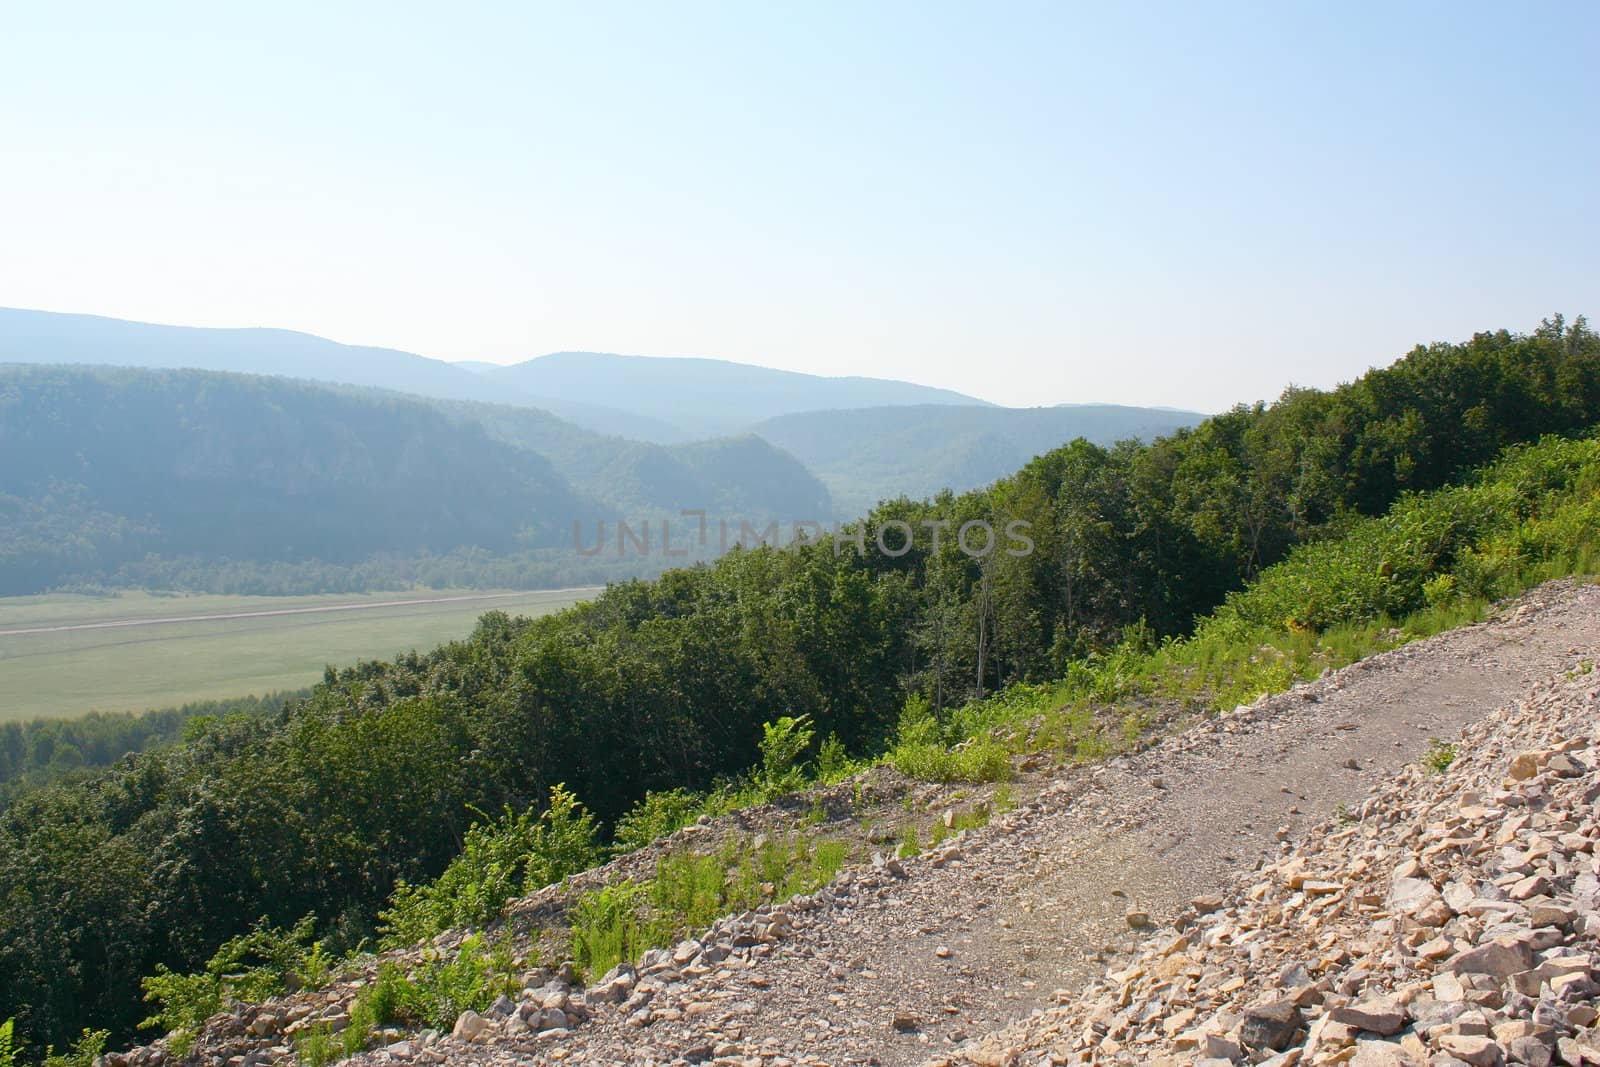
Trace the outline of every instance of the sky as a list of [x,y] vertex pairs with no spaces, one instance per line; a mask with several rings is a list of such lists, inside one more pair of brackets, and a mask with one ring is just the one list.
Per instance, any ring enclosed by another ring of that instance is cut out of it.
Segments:
[[1583,3],[830,3],[270,3],[0,3],[0,304],[192,325],[281,327],[444,358],[509,363],[559,349],[706,356],[809,372],[905,378],[1015,405],[1105,401],[1213,410],[1277,395],[1288,384],[1330,387],[1425,343],[1503,327],[1526,332],[1551,313],[1599,315],[1600,5]]

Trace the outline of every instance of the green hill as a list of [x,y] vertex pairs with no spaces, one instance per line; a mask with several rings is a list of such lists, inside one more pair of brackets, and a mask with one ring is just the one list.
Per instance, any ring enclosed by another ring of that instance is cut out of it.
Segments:
[[258,586],[228,591],[305,592],[387,588],[428,577],[407,559],[467,554],[464,577],[495,585],[568,584],[660,569],[662,558],[585,562],[572,553],[573,522],[647,521],[692,508],[756,519],[831,516],[826,490],[796,461],[753,437],[670,448],[603,437],[536,410],[457,403],[442,409],[419,398],[279,379],[193,371],[0,365],[0,594],[35,592],[70,582],[214,588],[220,574],[254,574]]
[[900,495],[922,497],[947,489],[958,493],[987,484],[1019,468],[1029,460],[1080,436],[1103,447],[1131,437],[1147,441],[1199,423],[1205,417],[1198,413],[1113,405],[1085,405],[1020,409],[949,404],[815,411],[779,416],[756,424],[751,430],[804,462],[827,486],[841,515],[861,515],[878,500]]

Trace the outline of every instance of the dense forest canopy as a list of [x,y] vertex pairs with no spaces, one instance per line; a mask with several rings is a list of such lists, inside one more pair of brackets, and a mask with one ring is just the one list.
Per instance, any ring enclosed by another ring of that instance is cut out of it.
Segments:
[[649,790],[700,786],[753,764],[765,723],[802,713],[857,754],[882,749],[908,696],[928,699],[937,712],[1015,681],[1051,678],[1135,628],[1154,636],[1177,635],[1294,547],[1337,535],[1412,493],[1447,485],[1514,444],[1549,434],[1579,435],[1600,422],[1600,342],[1584,323],[1556,319],[1526,337],[1502,331],[1423,348],[1336,391],[1291,390],[1272,406],[1242,407],[1147,446],[1066,444],[984,491],[883,502],[866,523],[1031,523],[1032,553],[968,555],[948,536],[936,552],[926,537],[898,556],[826,542],[788,550],[735,551],[717,562],[611,586],[599,599],[538,620],[486,615],[471,638],[425,653],[333,671],[311,696],[272,715],[208,720],[180,745],[130,757],[105,773],[22,793],[0,817],[0,1017],[15,1013],[30,1042],[63,1044],[89,1024],[129,1035],[140,1014],[137,979],[162,964],[189,971],[262,915],[284,928],[313,912],[327,934],[350,945],[366,933],[397,882],[435,877],[460,847],[472,813],[538,804],[562,781],[601,819],[612,823]]

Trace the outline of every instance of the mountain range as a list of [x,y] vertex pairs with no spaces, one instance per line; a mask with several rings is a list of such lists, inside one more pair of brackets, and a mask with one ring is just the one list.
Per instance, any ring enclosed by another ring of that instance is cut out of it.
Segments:
[[350,346],[294,331],[165,326],[86,316],[0,308],[0,511],[7,519],[0,569],[11,568],[10,592],[31,573],[44,582],[121,574],[145,557],[268,562],[313,559],[350,567],[372,558],[467,551],[498,556],[551,549],[570,536],[570,521],[670,518],[689,508],[738,522],[850,519],[884,498],[977,488],[1076,436],[1101,444],[1167,434],[1200,421],[1198,413],[1108,405],[1010,409],[945,390],[885,379],[820,377],[714,360],[563,352],[508,366],[454,364],[393,349]]
[[604,571],[609,554],[585,563],[572,554],[574,522],[581,525],[586,548],[599,522],[643,525],[692,508],[763,520],[832,515],[828,491],[799,461],[752,434],[672,446],[604,437],[536,410],[425,400],[404,394],[221,372],[140,368],[0,364],[0,595],[42,591],[65,583],[110,582],[159,562],[347,567],[463,551],[524,559],[525,569],[512,583],[590,580],[656,571],[665,560],[633,558]]
[[237,372],[382,388],[436,399],[474,401],[542,409],[594,431],[659,443],[673,443],[734,433],[761,419],[799,411],[905,404],[983,404],[959,393],[899,381],[859,377],[832,378],[709,359],[558,352],[505,367],[473,361],[457,364],[394,349],[348,345],[296,331],[261,328],[208,328],[150,324],[89,315],[0,308],[0,362],[89,364]]
[[900,381],[862,377],[826,377],[703,358],[637,356],[587,352],[556,352],[502,368],[475,362],[467,365],[488,379],[557,404],[581,403],[592,397],[605,396],[609,404],[643,416],[650,421],[633,436],[650,439],[649,424],[668,423],[696,438],[739,432],[759,420],[802,411],[868,408],[908,405],[986,405],[984,401],[960,393]]
[[841,514],[861,514],[886,495],[928,496],[947,488],[959,491],[992,483],[1038,455],[1080,436],[1102,446],[1133,437],[1148,441],[1200,421],[1196,414],[1166,409],[1090,404],[1018,409],[989,406],[912,406],[805,412],[779,416],[756,424],[750,431],[803,460],[828,488]]

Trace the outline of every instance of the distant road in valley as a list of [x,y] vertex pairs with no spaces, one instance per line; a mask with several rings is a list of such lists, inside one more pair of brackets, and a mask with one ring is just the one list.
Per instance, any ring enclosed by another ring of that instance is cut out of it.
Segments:
[[343,612],[380,610],[388,608],[525,598],[534,593],[560,594],[593,592],[601,588],[595,585],[557,589],[458,595],[452,596],[385,601],[373,601],[294,608],[166,617],[149,617],[13,629],[0,629],[0,637],[91,630],[140,627],[175,624]]

